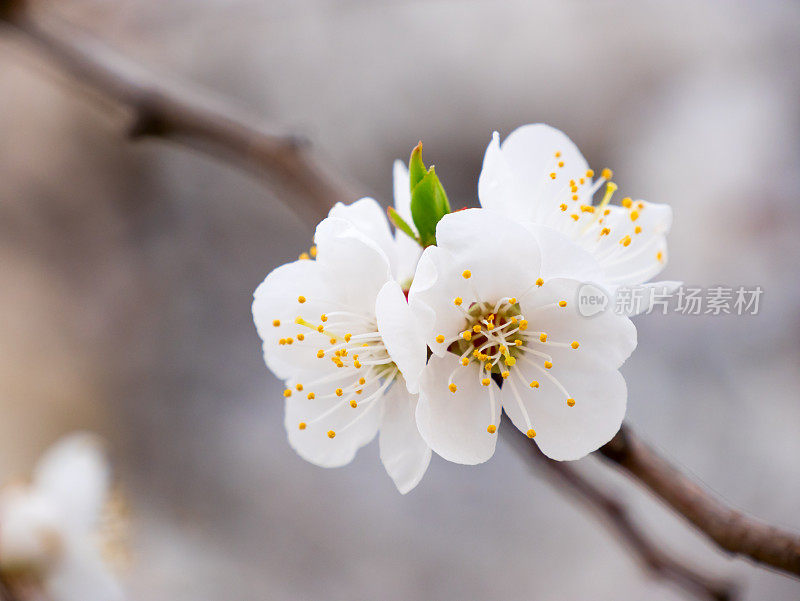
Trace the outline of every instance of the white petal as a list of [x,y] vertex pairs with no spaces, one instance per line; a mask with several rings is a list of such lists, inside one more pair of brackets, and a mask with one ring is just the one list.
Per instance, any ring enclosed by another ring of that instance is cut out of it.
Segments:
[[[255,325],[263,343],[262,347],[266,364],[280,379],[289,379],[301,371],[333,369],[333,363],[321,362],[316,358],[315,349],[328,347],[328,337],[315,329],[296,324],[294,319],[301,317],[313,324],[319,324],[320,316],[338,309],[338,292],[331,287],[319,263],[311,260],[301,260],[275,268],[255,291],[252,309]],[[298,333],[307,338],[302,345],[297,340]],[[279,344],[280,340],[293,339],[293,344]],[[297,299],[301,296],[306,300],[302,303]]]
[[378,329],[388,353],[403,375],[408,389],[411,393],[417,393],[419,386],[419,379],[427,359],[427,346],[419,327],[416,317],[409,305],[399,284],[394,281],[389,281],[383,287],[377,296],[375,309]]
[[[463,277],[452,268],[456,261],[450,253],[436,246],[430,246],[423,253],[418,264],[416,274],[409,293],[409,305],[417,317],[420,329],[433,352],[441,357],[445,354],[447,346],[437,342],[436,338],[441,332],[452,336],[465,326],[464,313],[452,302],[456,296],[467,294],[463,289]],[[471,299],[471,295],[467,295],[464,300],[467,306]]]
[[[590,357],[604,363],[610,369],[617,369],[630,355],[637,345],[636,327],[629,319],[608,309],[590,317],[584,317],[578,310],[578,295],[583,284],[574,280],[556,279],[548,281],[540,288],[534,288],[531,293],[519,299],[522,312],[529,323],[528,331],[533,332],[539,331],[547,334],[549,343],[557,342],[569,345],[576,340],[579,344],[578,349],[532,342],[532,349],[551,354],[555,366],[565,359],[571,360],[577,357]],[[557,304],[561,301],[568,301],[564,308]]]
[[408,394],[399,381],[391,389],[386,395],[383,420],[380,429],[379,441],[381,461],[401,494],[406,494],[419,483],[427,469],[431,458],[431,449],[421,437],[417,428],[415,414],[418,396]]
[[[536,432],[535,440],[542,452],[553,460],[573,460],[578,459],[597,449],[610,440],[619,429],[625,414],[627,391],[624,379],[616,369],[612,369],[604,362],[581,358],[576,355],[574,359],[555,361],[553,367],[547,374],[531,369],[526,370],[524,380],[518,371],[514,371],[513,381],[505,380],[502,392],[504,410],[518,429],[525,433],[531,426]],[[528,380],[536,379],[540,384],[538,388],[530,388]],[[568,406],[566,398],[572,398],[576,401],[573,407]],[[555,378],[567,392],[552,382],[550,378]],[[521,401],[524,411],[519,407]]]
[[[663,270],[667,263],[667,252],[666,235],[671,227],[672,211],[668,205],[650,203],[637,199],[630,209],[619,206],[609,206],[610,214],[603,216],[603,223],[593,226],[580,241],[584,246],[595,248],[594,253],[604,270],[604,280],[611,284],[639,284],[647,281]],[[597,234],[596,230],[601,227],[609,227],[610,233],[597,244]],[[638,217],[635,221],[631,219],[632,213]],[[636,227],[641,228],[640,232],[636,234]]]
[[[358,449],[371,441],[377,433],[382,415],[384,398],[380,395],[370,402],[365,402],[368,397],[379,389],[379,383],[366,384],[361,395],[351,393],[330,398],[322,398],[338,387],[345,389],[354,381],[352,374],[337,381],[327,382],[322,390],[315,390],[310,386],[286,399],[284,424],[287,431],[289,443],[302,458],[321,467],[337,467],[350,463]],[[359,403],[355,409],[348,404],[351,399],[356,399]],[[317,396],[312,400],[307,398],[307,392],[316,392]],[[335,432],[335,438],[329,438],[328,431]],[[298,427],[301,422],[306,424],[305,430]],[[311,380],[315,374],[311,374],[304,380]]]
[[374,303],[378,292],[385,282],[391,279],[391,274],[389,258],[376,242],[364,234],[347,221],[329,217],[322,221],[317,227],[315,238],[317,246],[317,261],[329,287],[337,291],[337,299],[346,309],[369,314],[374,311]]
[[371,198],[366,197],[349,204],[338,203],[329,211],[329,217],[346,220],[352,224],[355,228],[377,244],[393,263],[396,259],[396,245],[385,212],[378,202]]
[[466,270],[471,271],[470,281],[464,281],[461,286],[465,291],[464,297],[469,296],[468,291],[473,289],[481,301],[495,302],[501,298],[517,295],[535,281],[539,275],[541,266],[541,254],[536,238],[527,227],[495,211],[484,209],[468,209],[446,215],[437,225],[436,235],[438,247],[451,252],[456,262],[448,268],[451,273],[459,276]]
[[46,580],[45,587],[49,598],[53,601],[120,601],[123,597],[122,589],[100,557],[98,553],[89,540],[75,541],[66,548],[64,556]]
[[541,276],[545,280],[564,277],[587,282],[601,280],[604,274],[601,267],[593,255],[562,233],[550,227],[536,224],[525,224],[534,233],[538,240],[542,255]]
[[[474,362],[464,368],[456,355],[448,353],[445,357],[431,357],[422,377],[416,415],[417,425],[422,437],[433,450],[447,460],[463,464],[477,464],[487,461],[494,453],[497,439],[497,433],[490,434],[486,429],[490,424],[499,427],[500,408],[499,391],[493,381],[488,387],[481,386],[481,370]],[[450,391],[448,378],[455,369],[456,393]]]
[[[497,198],[503,198],[500,208],[506,211],[514,211],[515,218],[544,223],[544,217],[550,214],[562,201],[570,179],[578,179],[585,176],[588,166],[580,151],[563,132],[544,124],[530,124],[518,128],[509,135],[500,146],[500,152],[505,163],[491,155],[497,154],[497,149],[492,147],[496,140],[490,143],[484,162],[489,161],[491,178],[496,183],[488,205],[498,205]],[[481,188],[479,183],[479,196],[483,206],[483,193],[487,192],[488,184]],[[564,167],[558,167],[558,162],[564,162]],[[550,173],[556,173],[556,179],[551,178]]]
[[393,176],[394,206],[397,211],[410,227],[414,228],[410,206],[411,200],[409,174],[407,167],[401,160],[395,160],[393,167]]
[[39,461],[33,475],[34,487],[43,495],[50,499],[69,519],[70,528],[87,531],[93,527],[107,498],[110,478],[110,469],[104,454],[100,440],[93,435],[86,433],[78,433],[66,437],[49,449]]
[[9,485],[0,492],[0,524],[2,524],[2,536],[0,536],[0,570],[26,568],[42,569],[50,565],[65,539],[67,527],[65,515],[52,499],[36,489],[31,489],[22,485]]
[[480,173],[478,185],[478,194],[481,206],[488,209],[497,210],[509,214],[521,214],[526,218],[531,218],[530,207],[520,207],[523,201],[523,193],[518,190],[516,180],[501,150],[498,132],[494,132],[485,153],[482,169]]

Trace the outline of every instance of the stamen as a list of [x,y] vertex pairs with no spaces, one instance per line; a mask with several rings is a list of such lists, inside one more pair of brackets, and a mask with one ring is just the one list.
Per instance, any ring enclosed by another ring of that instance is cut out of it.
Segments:
[[300,304],[301,302],[301,304],[306,302],[306,297],[305,297],[301,295],[297,299]]

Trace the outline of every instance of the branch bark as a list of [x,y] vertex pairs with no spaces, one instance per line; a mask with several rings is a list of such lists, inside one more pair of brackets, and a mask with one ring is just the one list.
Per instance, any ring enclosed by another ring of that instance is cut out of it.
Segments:
[[627,425],[623,425],[617,435],[598,451],[601,455],[621,468],[666,503],[724,550],[732,554],[744,556],[758,562],[796,576],[800,575],[800,535],[784,531],[731,508],[681,472],[635,435]]
[[698,599],[714,601],[734,601],[737,597],[735,584],[722,579],[706,575],[690,565],[675,558],[662,549],[662,545],[648,537],[630,516],[630,512],[623,502],[582,475],[573,463],[555,461],[548,458],[526,437],[517,435],[515,430],[511,441],[523,457],[530,459],[549,474],[564,490],[577,498],[597,514],[601,521],[630,551],[644,569],[657,578],[681,588]]
[[312,157],[306,141],[299,137],[256,125],[260,121],[255,116],[234,110],[220,102],[209,102],[207,93],[200,95],[185,88],[164,84],[123,57],[67,23],[53,20],[46,26],[42,26],[43,18],[32,13],[25,0],[0,0],[0,20],[10,25],[73,78],[129,110],[133,115],[127,134],[132,138],[154,137],[177,142],[192,149],[207,153],[266,178],[283,192],[291,194],[298,201],[289,205],[290,209],[312,225],[316,224],[336,202],[355,200],[350,186]]

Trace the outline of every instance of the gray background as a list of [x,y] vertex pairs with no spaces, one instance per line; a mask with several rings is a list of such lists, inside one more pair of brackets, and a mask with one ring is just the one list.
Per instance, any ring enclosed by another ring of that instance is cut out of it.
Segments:
[[[346,468],[326,471],[301,461],[286,444],[279,383],[264,368],[249,311],[251,292],[269,270],[307,248],[312,232],[270,190],[227,166],[159,142],[128,143],[123,140],[124,115],[78,88],[16,37],[1,34],[0,49],[0,475],[24,473],[44,446],[72,428],[93,428],[106,436],[131,507],[131,565],[124,573],[134,598],[153,600],[417,599],[662,600],[686,598],[679,592],[649,580],[592,516],[537,475],[505,444],[487,465],[465,468],[435,458],[421,485],[407,497],[398,495],[370,445]],[[640,346],[623,369],[630,390],[629,417],[639,432],[732,504],[780,525],[800,530],[800,417],[798,355],[799,172],[800,6],[787,2],[384,2],[305,0],[281,3],[246,0],[59,0],[38,6],[81,26],[155,72],[205,88],[272,121],[311,136],[319,153],[385,203],[391,195],[391,160],[404,157],[421,137],[455,205],[474,204],[478,171],[492,129],[507,133],[522,123],[544,121],[566,130],[595,167],[611,166],[623,194],[672,204],[675,214],[666,277],[700,285],[762,285],[762,311],[757,317],[639,317]],[[633,505],[637,518],[663,545],[717,574],[731,575],[743,584],[746,599],[799,599],[798,582],[724,558],[641,491],[590,458],[578,464]]]

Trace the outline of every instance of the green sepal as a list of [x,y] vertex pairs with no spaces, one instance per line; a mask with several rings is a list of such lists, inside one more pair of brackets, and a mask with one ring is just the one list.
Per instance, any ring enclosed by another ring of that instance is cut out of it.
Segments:
[[426,169],[422,160],[422,147],[421,142],[412,152],[409,164],[409,176],[411,192],[411,212],[413,220],[419,234],[419,241],[423,247],[436,244],[436,226],[443,216],[451,212],[449,202],[445,191],[433,167]]
[[419,238],[408,224],[393,207],[389,207],[387,210],[389,220],[393,224],[396,229],[400,230],[420,245],[422,244]]

